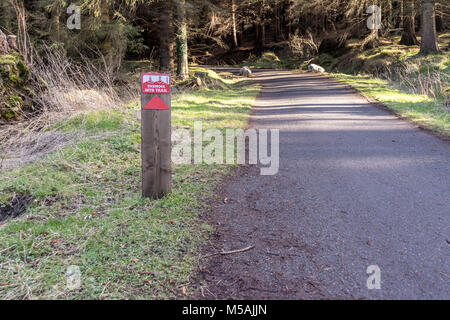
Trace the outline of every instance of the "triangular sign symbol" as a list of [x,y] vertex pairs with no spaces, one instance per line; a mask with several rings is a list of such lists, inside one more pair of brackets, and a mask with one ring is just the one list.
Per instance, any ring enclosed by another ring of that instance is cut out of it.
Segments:
[[156,95],[155,95],[150,102],[146,104],[143,108],[144,109],[169,109],[169,107]]

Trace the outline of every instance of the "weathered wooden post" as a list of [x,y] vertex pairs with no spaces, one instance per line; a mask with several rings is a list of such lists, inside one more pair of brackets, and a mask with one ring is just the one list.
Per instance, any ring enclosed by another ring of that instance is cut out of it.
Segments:
[[170,75],[162,74],[143,74],[141,78],[142,89],[141,96],[141,102],[142,164],[142,188],[143,196],[158,199],[171,192],[171,104]]

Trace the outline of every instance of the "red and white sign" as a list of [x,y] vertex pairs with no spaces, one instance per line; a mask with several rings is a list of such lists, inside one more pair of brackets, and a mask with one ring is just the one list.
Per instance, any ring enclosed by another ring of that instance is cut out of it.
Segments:
[[144,93],[151,94],[153,93],[166,94],[170,93],[170,75],[164,74],[143,74],[142,77],[142,92]]
[[150,109],[169,109],[169,107],[156,95],[155,95],[150,102],[149,102],[142,108],[147,110]]

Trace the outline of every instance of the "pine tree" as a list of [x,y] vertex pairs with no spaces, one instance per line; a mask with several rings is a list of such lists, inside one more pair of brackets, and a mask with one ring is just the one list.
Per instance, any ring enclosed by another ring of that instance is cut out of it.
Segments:
[[187,34],[186,11],[186,0],[175,0],[176,10],[176,24],[177,30],[176,41],[177,63],[177,76],[181,79],[185,79],[189,76],[188,63],[188,53]]
[[423,11],[422,22],[422,33],[420,53],[422,54],[437,53],[439,52],[439,49],[437,41],[436,25],[435,16],[435,0],[422,0],[422,7]]
[[403,0],[403,30],[401,39],[399,43],[407,46],[418,45],[419,43],[416,37],[415,28],[415,22],[414,15],[415,17],[414,6],[414,0]]
[[171,26],[172,18],[171,13],[172,5],[172,1],[168,0],[162,0],[160,2],[159,35],[159,42],[160,64],[160,72],[167,73],[171,73],[173,70],[172,52],[171,37]]

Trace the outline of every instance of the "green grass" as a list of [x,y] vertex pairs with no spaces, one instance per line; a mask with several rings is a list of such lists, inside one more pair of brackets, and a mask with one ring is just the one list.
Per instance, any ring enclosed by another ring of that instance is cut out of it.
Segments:
[[272,52],[264,52],[260,57],[252,55],[245,61],[244,65],[246,65],[250,67],[251,68],[272,69],[279,69],[283,68],[283,64],[279,57],[274,53]]
[[[140,187],[140,126],[137,114],[139,109],[136,102],[134,106],[114,111],[100,111],[79,115],[56,125],[55,130],[73,132],[84,132],[83,137],[72,144],[52,153],[43,159],[16,169],[0,171],[0,202],[6,202],[15,194],[26,194],[35,198],[34,202],[21,217],[0,224],[0,299],[32,298],[37,299],[156,299],[182,297],[182,287],[190,291],[189,282],[196,268],[199,255],[199,247],[212,231],[211,227],[201,222],[198,217],[207,207],[207,200],[213,196],[212,191],[231,170],[231,166],[215,165],[185,165],[173,167],[173,192],[163,199],[155,201],[141,198]],[[173,96],[173,127],[191,127],[195,120],[203,120],[205,128],[239,128],[246,125],[251,106],[258,92],[259,87],[231,84],[228,90],[206,90],[186,92]],[[79,265],[82,275],[82,288],[70,292],[66,287],[65,271],[69,265]]]
[[[399,37],[381,39],[381,44],[377,48],[360,52],[357,48],[358,43],[349,43],[351,51],[343,56],[339,57],[333,57],[329,55],[323,55],[319,57],[319,64],[323,63],[330,72],[330,75],[353,86],[367,96],[384,104],[396,113],[413,121],[422,126],[447,136],[450,135],[449,115],[450,91],[450,54],[447,50],[437,54],[427,55],[419,55],[419,46],[406,46],[398,44]],[[450,40],[450,34],[440,34],[440,49],[447,47]]]
[[332,74],[332,76],[338,80],[348,83],[365,95],[382,103],[399,115],[406,117],[419,124],[425,127],[436,131],[446,136],[450,136],[450,123],[449,110],[438,102],[424,95],[413,94],[402,91],[393,87],[392,83],[388,81],[368,76],[359,76],[343,74]]

